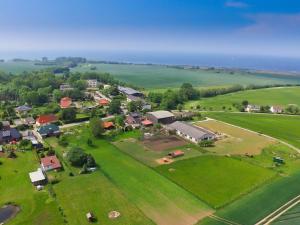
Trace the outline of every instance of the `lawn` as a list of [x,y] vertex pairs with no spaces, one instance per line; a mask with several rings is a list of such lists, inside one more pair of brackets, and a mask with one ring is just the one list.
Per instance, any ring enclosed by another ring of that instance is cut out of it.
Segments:
[[217,111],[219,110],[223,110],[223,106],[225,106],[227,110],[230,108],[235,111],[238,110],[232,106],[235,102],[241,104],[245,100],[249,101],[250,104],[263,105],[267,105],[271,106],[274,105],[278,105],[284,107],[288,106],[289,104],[293,104],[300,105],[300,87],[283,87],[281,88],[272,88],[253,90],[242,91],[234,93],[227,94],[209,98],[204,98],[200,100],[195,101],[191,101],[185,104],[185,108],[189,109],[198,105],[200,105],[204,111],[204,109],[209,110],[209,109]]
[[287,142],[292,145],[296,147],[300,148],[300,116],[294,116],[263,114],[234,113],[208,113],[207,116],[239,126],[258,132],[274,137]]
[[[252,74],[237,72],[233,74],[227,72],[223,72],[200,70],[180,69],[156,65],[136,65],[114,64],[95,64],[97,71],[108,72],[115,76],[119,80],[148,89],[172,88],[181,86],[182,83],[189,82],[196,86],[220,86],[236,84],[241,84],[245,85],[250,84],[256,84],[260,85],[267,84],[274,84],[299,83],[300,78],[282,75]],[[74,68],[73,71],[90,71],[88,64],[83,64],[78,67]]]
[[[217,211],[216,215],[239,224],[248,225],[252,225],[259,221],[274,211],[293,198],[299,195],[299,189],[300,171],[289,176],[282,177],[278,177],[275,181],[264,186],[260,188],[240,199],[227,206],[223,209]],[[207,218],[197,224],[201,225],[219,225],[223,223],[221,223],[209,218]]]
[[206,216],[211,210],[207,205],[191,194],[164,177],[160,175],[153,170],[123,153],[113,145],[106,140],[102,139],[96,139],[92,138],[95,147],[91,147],[86,144],[90,134],[89,130],[82,126],[74,128],[72,135],[68,135],[69,147],[75,146],[81,147],[88,153],[92,154],[101,168],[101,172],[126,196],[131,203],[136,205],[145,215],[157,224],[164,224],[185,225],[194,224],[200,219]]
[[214,153],[223,155],[228,154],[245,154],[247,153],[251,155],[257,155],[261,153],[262,149],[276,142],[272,139],[260,135],[240,128],[229,125],[220,121],[210,120],[198,122],[197,121],[196,125],[203,127],[214,132],[221,133],[223,137],[219,140],[215,142],[215,146],[207,148],[205,149]]
[[12,202],[20,206],[21,210],[17,216],[10,221],[9,224],[14,225],[39,225],[43,220],[43,225],[63,224],[63,219],[59,212],[57,202],[51,197],[50,197],[47,189],[39,192],[35,188],[30,181],[28,173],[34,171],[38,168],[38,162],[33,152],[27,152],[23,153],[19,152],[17,154],[18,158],[14,159],[0,158],[0,161],[4,164],[0,165],[0,191],[1,195],[0,202],[0,207],[6,203]]
[[186,160],[181,160],[169,165],[164,165],[156,168],[157,171],[175,182],[215,208],[221,207],[231,202],[241,196],[251,191],[277,175],[271,170],[256,166],[240,160],[228,157],[218,156],[200,156],[202,157],[193,158]]

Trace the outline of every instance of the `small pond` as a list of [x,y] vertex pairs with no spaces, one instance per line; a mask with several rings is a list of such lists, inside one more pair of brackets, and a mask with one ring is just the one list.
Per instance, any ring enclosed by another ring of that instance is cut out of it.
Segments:
[[15,205],[6,205],[1,208],[0,209],[0,223],[3,223],[8,220],[12,218],[20,211],[20,207],[19,207]]

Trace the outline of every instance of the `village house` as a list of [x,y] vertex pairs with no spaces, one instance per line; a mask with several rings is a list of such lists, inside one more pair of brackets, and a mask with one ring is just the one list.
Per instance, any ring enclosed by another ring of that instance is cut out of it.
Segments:
[[129,125],[130,125],[134,128],[136,128],[140,126],[142,119],[141,114],[137,112],[132,112],[134,113],[130,113],[126,118],[125,122]]
[[50,114],[46,115],[40,115],[36,120],[36,125],[39,126],[46,125],[52,123],[59,121],[58,120],[57,116],[56,116],[53,114]]
[[283,108],[280,106],[271,106],[270,111],[273,113],[277,113],[278,114],[283,113]]
[[9,142],[17,141],[21,140],[21,135],[17,129],[13,128],[10,127],[10,125],[9,121],[2,121],[3,126],[0,132],[0,144],[11,143]]
[[106,129],[113,129],[114,127],[114,123],[110,121],[104,121],[103,124],[103,128]]
[[68,97],[65,97],[61,99],[60,102],[60,107],[63,109],[70,108],[72,105],[72,99]]
[[153,125],[153,122],[147,119],[146,119],[141,122],[144,127],[148,127]]
[[36,122],[33,117],[28,117],[23,119],[24,124],[29,125],[34,125]]
[[105,98],[101,98],[101,100],[100,98],[98,102],[100,106],[108,106],[110,102],[106,99]]
[[132,95],[127,95],[127,102],[136,102],[140,101],[142,104],[142,110],[151,110],[151,104],[147,103],[143,98]]
[[26,105],[21,105],[23,106],[19,106],[15,108],[16,113],[20,115],[23,115],[29,112],[32,108]]
[[97,80],[95,79],[89,79],[88,81],[87,79],[87,84],[88,88],[97,88],[99,84]]
[[73,88],[68,84],[64,84],[60,85],[60,90],[63,91],[73,90],[75,88]]
[[37,129],[38,134],[43,138],[54,136],[59,136],[60,134],[60,130],[58,126],[53,124],[48,124],[43,126],[42,126]]
[[142,97],[144,96],[142,92],[141,94],[141,92],[128,87],[126,87],[118,86],[119,93],[120,91],[123,94],[127,96],[131,95],[132,96],[138,97]]
[[205,140],[212,140],[216,138],[216,135],[212,132],[206,129],[194,126],[185,122],[177,121],[167,126],[167,129],[171,131],[175,131],[177,135],[194,143],[198,143]]
[[147,119],[151,121],[154,124],[160,123],[164,124],[168,124],[173,122],[175,119],[175,118],[174,114],[168,111],[157,111],[153,112],[148,112],[146,115]]
[[247,107],[245,109],[246,112],[259,112],[261,107],[257,105],[247,105]]
[[44,172],[45,171],[56,170],[60,170],[62,167],[60,162],[58,158],[54,155],[55,156],[49,156],[42,158],[41,159],[41,166]]
[[30,179],[32,184],[35,186],[41,185],[45,185],[47,182],[47,180],[41,168],[38,168],[37,171],[31,172],[29,174]]

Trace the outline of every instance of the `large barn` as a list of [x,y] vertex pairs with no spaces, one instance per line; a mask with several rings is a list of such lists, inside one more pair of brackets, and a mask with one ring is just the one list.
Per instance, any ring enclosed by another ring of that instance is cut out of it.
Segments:
[[151,122],[155,124],[159,123],[164,124],[168,124],[172,123],[175,119],[175,118],[174,114],[168,111],[157,111],[153,112],[148,112],[146,116],[147,116],[147,119],[151,121]]

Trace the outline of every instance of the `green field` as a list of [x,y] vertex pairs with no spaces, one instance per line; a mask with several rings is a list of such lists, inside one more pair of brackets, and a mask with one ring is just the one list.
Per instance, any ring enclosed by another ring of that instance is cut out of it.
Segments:
[[243,91],[235,93],[225,94],[227,95],[222,95],[210,98],[204,98],[200,100],[195,101],[191,101],[185,104],[185,108],[189,109],[198,105],[207,110],[211,109],[212,110],[223,110],[223,105],[227,109],[232,108],[232,110],[237,110],[233,106],[234,103],[238,103],[241,104],[243,100],[248,100],[250,104],[263,105],[267,105],[271,106],[274,105],[278,105],[284,107],[288,106],[290,104],[300,105],[300,87],[283,87],[281,88],[272,88],[252,90]]
[[[274,211],[293,198],[299,195],[299,185],[300,173],[298,172],[286,177],[278,178],[275,181],[260,188],[240,199],[227,206],[223,209],[217,211],[216,215],[239,224],[248,225],[252,225],[259,221]],[[197,224],[201,225],[222,225],[224,224],[210,218],[207,218]]]
[[178,161],[169,165],[164,165],[157,168],[157,171],[166,176],[178,184],[191,192],[212,206],[216,208],[220,207],[234,200],[240,196],[250,191],[259,186],[276,175],[273,171],[246,163],[237,159],[219,156],[202,156],[200,157]]
[[[92,154],[95,158],[105,176],[126,196],[131,203],[136,205],[145,215],[157,224],[167,224],[184,225],[193,224],[206,215],[211,212],[208,206],[191,194],[159,174],[123,153],[107,141],[102,139],[93,139],[95,147],[89,147],[86,143],[90,135],[89,129],[76,127],[78,128],[72,130],[73,134],[68,136],[70,147],[74,146],[81,147],[87,152]],[[77,212],[85,208],[80,204],[73,207],[78,207]],[[78,202],[83,202],[80,196]],[[57,139],[51,139],[53,143]]]
[[300,116],[275,115],[267,114],[259,114],[237,113],[207,113],[207,116],[223,121],[246,128],[261,133],[266,134],[279,139],[285,141],[294,146],[300,148]]
[[25,71],[29,71],[40,70],[48,67],[44,66],[40,66],[34,65],[34,62],[19,62],[7,61],[9,62],[0,63],[0,71],[2,71],[10,73],[17,74],[21,73]]
[[15,225],[40,225],[42,220],[44,225],[63,224],[63,219],[59,212],[57,203],[49,194],[47,189],[38,192],[35,187],[31,184],[28,173],[34,171],[39,167],[38,162],[33,152],[24,152],[26,153],[17,152],[17,159],[0,158],[0,161],[3,163],[0,167],[0,207],[7,203],[11,202],[20,206],[21,210],[16,217],[11,220],[8,224]]
[[300,224],[300,204],[298,204],[283,214],[271,223],[271,224],[276,225],[291,225]]
[[[97,71],[108,72],[115,76],[119,80],[130,83],[137,86],[143,87],[147,89],[166,88],[170,87],[172,88],[181,86],[182,83],[189,82],[196,86],[220,86],[238,84],[248,85],[253,84],[261,85],[268,84],[291,84],[300,83],[300,77],[296,77],[281,75],[257,74],[250,74],[238,72],[232,74],[228,72],[222,72],[199,70],[180,69],[163,66],[153,65],[136,65],[114,64],[92,64],[97,67]],[[83,64],[73,70],[74,71],[91,71],[89,64]]]

